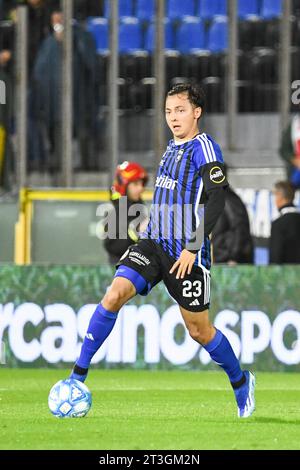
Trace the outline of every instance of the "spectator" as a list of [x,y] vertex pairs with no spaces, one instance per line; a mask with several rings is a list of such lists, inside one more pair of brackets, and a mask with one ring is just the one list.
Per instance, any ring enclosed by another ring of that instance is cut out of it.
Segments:
[[41,43],[50,32],[50,22],[51,12],[55,7],[59,8],[60,1],[56,0],[50,2],[45,0],[28,0],[25,2],[28,6],[28,14],[29,30],[30,32],[28,36],[29,59],[29,76],[33,68],[37,53]]
[[12,96],[12,71],[11,66],[12,56],[12,52],[8,50],[0,50],[0,70],[1,90],[5,95],[5,104],[0,104],[0,186],[6,191],[10,189],[10,177],[13,167],[13,155],[12,146],[10,140],[10,135],[12,120],[13,105]]
[[28,56],[29,76],[31,76],[32,71],[38,50],[41,43],[50,32],[50,22],[51,12],[60,7],[60,0],[20,0],[18,1],[10,2],[10,12],[9,17],[16,23],[16,6],[27,5],[28,7],[28,28],[29,32],[28,37],[28,49],[29,53]]
[[[61,136],[62,120],[61,107],[62,99],[61,95],[62,81],[62,53],[63,25],[63,14],[58,11],[51,14],[51,22],[53,29],[53,34],[48,35],[40,47],[34,68],[33,77],[33,108],[32,112],[33,118],[38,124],[41,133],[46,136],[50,144],[51,162],[54,168],[57,169],[61,156]],[[83,166],[94,159],[93,145],[95,124],[97,111],[97,57],[96,48],[93,37],[76,24],[73,27],[73,38],[74,42],[73,53],[73,121],[74,137],[79,139]],[[40,151],[39,160],[41,160],[46,152]],[[35,141],[40,137],[35,136]]]
[[295,194],[295,191],[292,185],[288,181],[283,181],[275,184],[274,192],[275,202],[277,208],[280,214],[279,218],[272,222],[270,244],[270,263],[275,264],[293,264],[300,263],[300,213],[293,203]]
[[234,264],[238,263],[253,264],[253,242],[251,237],[249,220],[247,210],[244,204],[238,195],[233,190],[229,185],[226,193],[225,208],[218,220],[212,233],[213,259],[215,263],[223,263]]
[[[146,171],[139,164],[131,162],[125,162],[117,167],[115,178],[112,188],[112,197],[113,209],[110,213],[108,219],[108,231],[110,228],[115,236],[106,238],[104,242],[105,249],[108,253],[110,263],[115,265],[130,246],[138,241],[138,234],[132,223],[140,214],[129,215],[128,212],[131,206],[135,204],[143,204],[142,195],[144,187],[148,179]],[[120,222],[120,201],[127,195],[127,214],[125,214],[125,219]],[[143,222],[144,226],[146,222],[146,213],[142,214]],[[145,227],[139,227],[141,232]]]
[[296,189],[300,188],[300,113],[295,115],[285,131],[282,134],[280,153],[281,157],[285,161],[287,169],[287,178]]

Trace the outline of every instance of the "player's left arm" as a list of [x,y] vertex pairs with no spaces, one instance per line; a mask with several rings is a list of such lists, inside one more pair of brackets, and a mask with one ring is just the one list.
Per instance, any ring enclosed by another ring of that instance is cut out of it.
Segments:
[[225,170],[223,162],[212,162],[201,167],[201,175],[203,180],[205,195],[206,193],[207,201],[205,204],[204,221],[204,237],[208,237],[211,233],[216,224],[217,221],[223,211],[225,206],[226,192],[228,186],[228,182],[225,174]]

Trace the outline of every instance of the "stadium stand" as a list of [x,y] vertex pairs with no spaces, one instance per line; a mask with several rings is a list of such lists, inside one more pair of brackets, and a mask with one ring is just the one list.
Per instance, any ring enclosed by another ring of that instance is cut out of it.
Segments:
[[167,3],[166,12],[167,10],[167,17],[171,20],[178,20],[185,16],[194,16],[195,14],[195,1],[193,0],[169,0]]
[[211,20],[216,16],[223,16],[227,14],[227,4],[226,0],[198,0],[197,2],[197,6],[196,10],[197,14],[201,17],[201,19],[207,20]]
[[[145,35],[144,49],[149,52],[153,52],[153,51],[155,47],[155,25],[152,21],[148,26],[146,30]],[[175,43],[175,37],[174,30],[172,24],[169,19],[165,18],[165,49],[174,49]]]
[[282,10],[282,0],[262,0],[261,16],[265,19],[277,18],[281,16]]
[[191,53],[196,53],[204,49],[206,44],[205,37],[205,32],[204,25],[201,19],[197,17],[185,16],[178,30],[177,35],[177,48],[182,54]]
[[239,18],[244,19],[246,19],[251,16],[258,16],[259,14],[259,0],[249,0],[245,1],[243,0],[239,0],[238,3],[238,14]]
[[142,21],[146,21],[151,22],[155,14],[155,0],[137,0],[135,13],[138,18]]

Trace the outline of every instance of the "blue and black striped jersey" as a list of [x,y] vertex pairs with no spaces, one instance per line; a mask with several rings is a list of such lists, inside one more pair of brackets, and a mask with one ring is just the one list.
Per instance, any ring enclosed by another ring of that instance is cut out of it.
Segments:
[[[193,239],[197,228],[203,215],[200,204],[205,204],[206,191],[218,187],[228,185],[223,170],[223,158],[220,148],[209,135],[202,133],[191,140],[182,144],[177,144],[171,139],[160,163],[156,179],[155,187],[148,226],[141,238],[149,238],[155,240],[171,257],[178,259],[183,249],[187,247]],[[210,239],[206,236],[196,257],[195,265],[211,269]]]

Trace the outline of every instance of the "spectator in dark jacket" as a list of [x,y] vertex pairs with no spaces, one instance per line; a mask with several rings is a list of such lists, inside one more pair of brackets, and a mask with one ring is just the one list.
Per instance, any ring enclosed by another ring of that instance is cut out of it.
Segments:
[[248,214],[245,205],[237,194],[233,191],[231,187],[228,187],[226,194],[225,207],[223,213],[219,218],[212,234],[213,256],[214,263],[226,263],[230,264],[241,263],[253,264],[253,243],[251,235]]
[[7,192],[11,187],[10,178],[13,172],[13,147],[11,141],[11,131],[13,116],[13,92],[12,88],[13,76],[13,72],[11,67],[12,55],[11,51],[7,50],[0,50],[0,67],[1,93],[0,116],[0,189],[1,187]]
[[300,213],[293,203],[295,194],[295,191],[292,185],[286,181],[275,183],[274,195],[275,199],[275,203],[279,211],[280,215],[272,224],[271,230],[270,247],[270,263],[277,264],[291,264],[300,263]]
[[[33,119],[43,131],[50,143],[51,165],[57,170],[61,156],[62,102],[61,92],[62,88],[62,42],[64,33],[63,28],[63,14],[58,11],[52,13],[51,20],[53,31],[42,43],[39,50],[33,72],[33,103],[31,112]],[[97,56],[95,43],[93,37],[79,26],[74,24],[73,29],[73,122],[74,137],[78,138],[83,162],[94,157],[92,145],[94,134],[97,111]],[[46,152],[41,151],[38,160],[41,160]],[[89,150],[92,156],[86,155]]]
[[[104,245],[109,257],[110,264],[116,264],[129,247],[133,244],[137,242],[139,237],[138,233],[142,231],[146,228],[147,219],[146,212],[142,199],[142,194],[148,178],[146,171],[139,164],[132,162],[125,162],[117,167],[115,178],[112,188],[112,200],[113,208],[108,217],[108,234],[111,230],[112,236],[105,238]],[[124,212],[123,205],[125,197],[127,197],[127,213]],[[138,216],[141,221],[141,225],[136,227],[134,221]],[[141,213],[135,213],[132,209],[135,204]],[[129,215],[131,211],[133,215]]]

